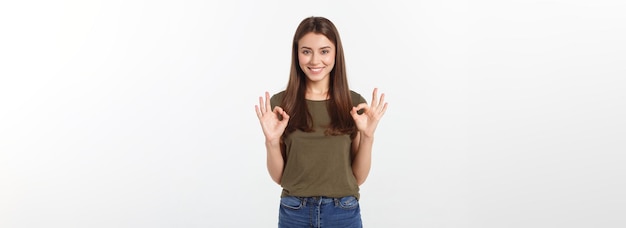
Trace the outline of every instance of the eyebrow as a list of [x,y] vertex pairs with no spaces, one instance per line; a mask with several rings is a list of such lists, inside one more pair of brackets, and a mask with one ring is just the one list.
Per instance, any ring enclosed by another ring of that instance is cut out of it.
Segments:
[[[325,46],[318,49],[328,49],[326,48],[330,49],[332,47],[328,46]],[[312,48],[304,46],[299,49],[311,49],[312,51]]]

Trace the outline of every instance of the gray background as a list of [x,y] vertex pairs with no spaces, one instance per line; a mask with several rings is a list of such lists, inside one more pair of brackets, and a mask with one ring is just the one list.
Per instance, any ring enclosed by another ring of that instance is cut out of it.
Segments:
[[272,182],[266,170],[263,137],[253,108],[263,91],[275,93],[285,88],[290,62],[291,40],[297,24],[306,16],[326,16],[336,24],[343,39],[351,88],[370,100],[374,86],[386,93],[390,106],[377,131],[371,174],[361,190],[364,225],[373,227],[626,227],[625,167],[626,99],[626,4],[622,1],[453,1],[265,1],[2,1],[0,10],[0,227],[276,227],[280,187]]

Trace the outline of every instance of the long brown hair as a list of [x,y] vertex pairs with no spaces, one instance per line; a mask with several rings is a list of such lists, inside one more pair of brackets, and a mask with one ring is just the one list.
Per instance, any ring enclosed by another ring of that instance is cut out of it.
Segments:
[[281,106],[290,116],[289,122],[284,135],[291,133],[297,129],[306,132],[312,132],[313,130],[311,114],[308,110],[305,99],[306,85],[306,75],[300,67],[298,57],[298,42],[302,37],[311,32],[324,35],[335,44],[336,52],[334,68],[330,71],[329,89],[328,93],[329,97],[327,104],[328,111],[331,121],[329,128],[325,132],[327,135],[354,134],[356,130],[354,121],[349,112],[353,108],[350,90],[348,86],[343,48],[338,31],[333,23],[329,20],[323,17],[308,17],[303,20],[297,28],[293,39],[291,69],[288,83],[283,98]]

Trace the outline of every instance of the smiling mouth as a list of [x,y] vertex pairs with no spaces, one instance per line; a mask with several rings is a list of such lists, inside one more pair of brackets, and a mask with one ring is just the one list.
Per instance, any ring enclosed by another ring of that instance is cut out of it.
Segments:
[[314,73],[318,73],[322,71],[323,69],[323,67],[314,68],[310,67],[309,66],[309,70],[313,72]]

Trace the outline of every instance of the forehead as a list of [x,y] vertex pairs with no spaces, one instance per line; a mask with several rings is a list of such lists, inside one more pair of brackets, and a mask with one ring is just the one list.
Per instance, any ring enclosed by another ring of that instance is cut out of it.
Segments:
[[334,48],[335,46],[332,41],[331,41],[324,35],[311,32],[306,34],[298,41],[298,46],[299,48],[306,47],[310,48],[315,49],[326,47],[329,47]]

